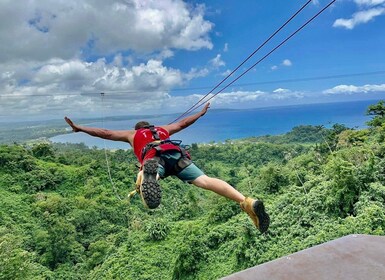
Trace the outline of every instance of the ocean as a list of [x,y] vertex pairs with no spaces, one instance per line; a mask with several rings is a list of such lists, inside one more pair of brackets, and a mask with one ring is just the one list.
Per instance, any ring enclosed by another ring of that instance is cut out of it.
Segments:
[[[208,113],[191,126],[177,134],[173,135],[172,139],[182,140],[184,144],[201,143],[222,142],[232,139],[238,139],[255,136],[283,134],[290,131],[293,127],[301,125],[323,125],[328,128],[337,123],[342,124],[350,128],[364,128],[370,117],[365,114],[369,105],[377,103],[377,100],[366,100],[362,101],[300,105],[237,110],[209,110]],[[111,141],[104,141],[98,138],[92,137],[84,133],[70,133],[49,138],[52,142],[69,143],[83,143],[90,147],[94,147],[112,149],[126,149],[130,147],[127,143]],[[88,123],[87,126],[118,130],[133,129],[135,123],[143,119],[138,118],[129,120],[119,121],[111,121]],[[162,125],[167,124],[174,120],[178,115],[170,115],[153,118],[147,118],[146,120],[156,125]]]

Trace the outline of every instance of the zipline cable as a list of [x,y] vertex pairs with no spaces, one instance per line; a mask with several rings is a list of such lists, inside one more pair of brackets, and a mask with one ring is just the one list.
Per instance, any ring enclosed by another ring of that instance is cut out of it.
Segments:
[[284,44],[306,26],[323,12],[333,4],[336,0],[333,0],[327,5],[307,21],[299,28],[269,52],[259,60],[247,69],[231,82],[209,98],[200,104],[199,104],[202,100],[208,96],[208,94],[207,94],[199,101],[188,110],[176,119],[169,124],[173,123],[181,118],[193,110],[194,110],[200,107],[209,101],[217,95],[222,92],[231,85],[238,80],[253,68],[265,59],[272,53]]
[[195,109],[194,107],[198,104],[203,100],[223,83],[251,58],[253,56],[264,46],[279,32],[293,19],[313,0],[309,0],[296,12],[282,25],[271,35],[256,49],[246,58],[230,73],[219,83],[211,90],[199,100],[184,113],[176,119],[175,120],[170,123],[172,123],[178,120],[186,115]]
[[[122,200],[119,195],[118,193],[115,185],[112,178],[111,173],[108,157],[107,153],[106,142],[104,138],[103,137],[104,152],[107,169],[108,176],[114,192],[116,196],[119,200]],[[100,92],[102,104],[102,128],[105,129],[104,124],[104,98],[105,94]]]
[[290,39],[307,25],[337,0],[333,0],[326,6],[315,15],[306,22],[299,28],[284,40],[269,52],[254,64],[247,69],[240,75],[235,79],[224,87],[219,91],[212,96],[203,103],[196,107],[194,108],[196,109],[200,107],[206,103],[217,95],[222,92],[231,85],[238,80],[244,75],[261,62],[266,58],[272,53],[284,44]]

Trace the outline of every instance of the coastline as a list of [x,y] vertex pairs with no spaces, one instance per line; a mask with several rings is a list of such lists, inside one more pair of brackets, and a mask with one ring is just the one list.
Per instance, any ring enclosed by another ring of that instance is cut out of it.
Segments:
[[[234,141],[246,138],[273,135],[279,135],[287,133],[297,126],[304,125],[321,125],[328,128],[337,123],[342,124],[350,128],[366,128],[366,122],[371,118],[365,115],[367,107],[376,102],[371,100],[363,101],[297,105],[281,107],[271,107],[240,110],[213,110],[203,118],[187,129],[182,131],[175,135],[174,139],[182,140],[183,144],[190,145],[194,143],[204,144],[215,143],[222,143],[232,139]],[[50,141],[64,143],[85,143],[88,147],[93,147],[113,149],[126,149],[130,148],[127,143],[110,141],[104,141],[100,139],[92,137],[83,133],[68,133],[49,138]],[[131,129],[138,120],[143,120],[141,118],[135,119],[106,122],[98,122],[90,123],[89,126],[102,127],[109,129]],[[169,115],[156,118],[150,118],[147,120],[159,123],[168,123],[174,115]]]

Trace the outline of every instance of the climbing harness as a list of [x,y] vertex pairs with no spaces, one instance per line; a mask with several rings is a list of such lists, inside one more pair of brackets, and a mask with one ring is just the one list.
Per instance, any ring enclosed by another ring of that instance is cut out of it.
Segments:
[[[153,158],[157,160],[159,164],[163,166],[165,170],[165,174],[162,178],[172,175],[176,175],[192,163],[190,154],[188,152],[185,146],[181,146],[182,140],[172,140],[168,139],[162,140],[161,139],[156,129],[153,125],[145,126],[144,129],[150,129],[152,136],[155,141],[149,143],[142,149],[141,154],[141,158],[143,162],[146,156],[151,150],[155,149],[155,155]],[[181,154],[180,158],[174,166],[168,166],[162,157],[162,154],[171,151],[175,151]]]
[[[181,146],[180,141],[170,140],[166,140],[158,143],[153,143],[153,142],[148,145],[148,151],[155,148],[156,152],[154,159],[156,159],[160,165],[164,166],[165,172],[163,178],[167,177],[171,175],[175,175],[179,173],[192,163],[191,158],[185,147]],[[180,152],[181,156],[174,166],[168,166],[162,156],[163,153],[166,153],[170,151],[175,151]]]

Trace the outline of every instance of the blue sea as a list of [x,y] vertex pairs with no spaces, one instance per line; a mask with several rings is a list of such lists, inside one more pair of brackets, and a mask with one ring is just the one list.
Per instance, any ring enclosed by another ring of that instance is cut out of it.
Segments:
[[[207,114],[200,119],[193,125],[173,136],[173,139],[177,139],[182,140],[184,144],[200,143],[221,142],[232,139],[238,139],[255,136],[283,134],[290,131],[294,127],[300,125],[322,125],[329,127],[336,123],[343,124],[350,128],[364,128],[370,117],[365,114],[369,105],[377,103],[377,100],[362,101],[320,104],[313,104],[278,107],[261,108],[241,110],[209,110]],[[112,149],[126,149],[130,147],[127,143],[111,141],[104,141],[101,139],[93,137],[83,133],[72,133],[56,136],[50,139],[52,142],[71,143],[84,143],[88,146],[93,147]],[[88,126],[119,130],[132,129],[137,121],[143,120],[142,118],[119,121],[110,121],[89,123],[85,124]],[[146,120],[156,125],[163,125],[172,122],[178,115],[169,115],[155,118],[147,118]]]

